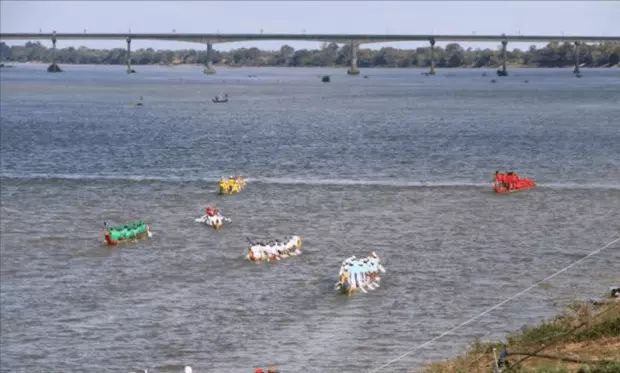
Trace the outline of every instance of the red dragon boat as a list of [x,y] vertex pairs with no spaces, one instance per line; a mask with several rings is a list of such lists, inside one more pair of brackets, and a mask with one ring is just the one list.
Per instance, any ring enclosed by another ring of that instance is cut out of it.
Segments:
[[535,181],[532,179],[520,177],[516,172],[511,172],[501,173],[497,170],[495,174],[495,179],[493,183],[493,188],[496,193],[509,193],[518,191],[522,190],[533,189],[536,185]]

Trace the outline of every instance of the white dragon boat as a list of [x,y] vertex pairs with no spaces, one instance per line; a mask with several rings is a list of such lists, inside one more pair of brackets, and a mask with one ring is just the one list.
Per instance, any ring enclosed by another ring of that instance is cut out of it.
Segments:
[[205,215],[199,218],[196,218],[195,221],[199,223],[203,223],[214,228],[216,230],[220,229],[224,222],[231,222],[231,219],[225,217],[220,213],[219,209],[211,207],[207,207],[205,211]]
[[385,273],[385,268],[381,265],[379,256],[373,251],[368,257],[358,259],[354,256],[349,257],[342,262],[339,273],[339,280],[335,285],[335,289],[347,294],[350,296],[359,289],[366,294],[367,289],[372,290],[380,286],[380,272]]
[[248,252],[246,256],[247,259],[254,262],[281,260],[290,256],[295,256],[301,254],[302,241],[300,236],[295,235],[290,237],[286,237],[284,240],[250,242],[251,246],[248,248]]

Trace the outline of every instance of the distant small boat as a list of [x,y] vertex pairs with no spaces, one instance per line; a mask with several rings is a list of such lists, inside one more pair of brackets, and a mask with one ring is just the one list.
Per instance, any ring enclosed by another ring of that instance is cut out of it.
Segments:
[[224,103],[228,102],[228,94],[224,94],[223,96],[220,95],[213,98],[212,101],[214,103]]
[[47,69],[48,72],[61,72],[63,71],[56,63],[52,63]]
[[497,70],[497,76],[508,76],[508,72],[503,70]]
[[330,82],[330,76],[328,75],[323,75],[321,81],[324,82]]

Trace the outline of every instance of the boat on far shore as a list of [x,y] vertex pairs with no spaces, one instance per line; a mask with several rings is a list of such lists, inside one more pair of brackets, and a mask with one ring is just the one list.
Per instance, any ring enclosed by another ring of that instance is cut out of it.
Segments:
[[228,94],[226,93],[222,95],[215,96],[212,100],[213,103],[224,103],[228,102]]

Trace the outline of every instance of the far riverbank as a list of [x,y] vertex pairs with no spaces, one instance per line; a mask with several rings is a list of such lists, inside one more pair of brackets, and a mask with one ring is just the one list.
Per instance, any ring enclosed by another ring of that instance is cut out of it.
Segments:
[[[204,49],[164,50],[145,48],[132,50],[130,56],[122,43],[115,49],[92,49],[84,47],[58,48],[54,51],[38,42],[28,42],[22,46],[10,46],[0,41],[0,59],[3,63],[38,61],[50,64],[54,58],[58,64],[103,64],[122,65],[127,63],[129,57],[133,65],[164,64],[207,64],[208,61],[216,66],[295,67],[346,67],[350,65],[352,52],[349,44],[324,43],[319,49],[303,49],[297,50],[285,44],[278,50],[263,50],[253,47],[222,51],[214,49],[209,53]],[[427,45],[412,49],[400,49],[393,47],[385,47],[378,49],[361,48],[357,50],[357,64],[359,68],[378,67],[412,67],[425,68],[433,64],[436,68],[473,67],[499,67],[503,61],[501,48],[497,46],[491,48],[479,49],[465,48],[457,43],[449,43],[444,46],[436,45],[432,49]],[[606,67],[617,66],[620,62],[620,43],[607,42],[584,44],[577,49],[572,43],[551,42],[542,48],[531,47],[527,50],[514,49],[506,51],[505,60],[509,66],[545,67],[557,68],[574,66],[576,61],[581,67]]]

